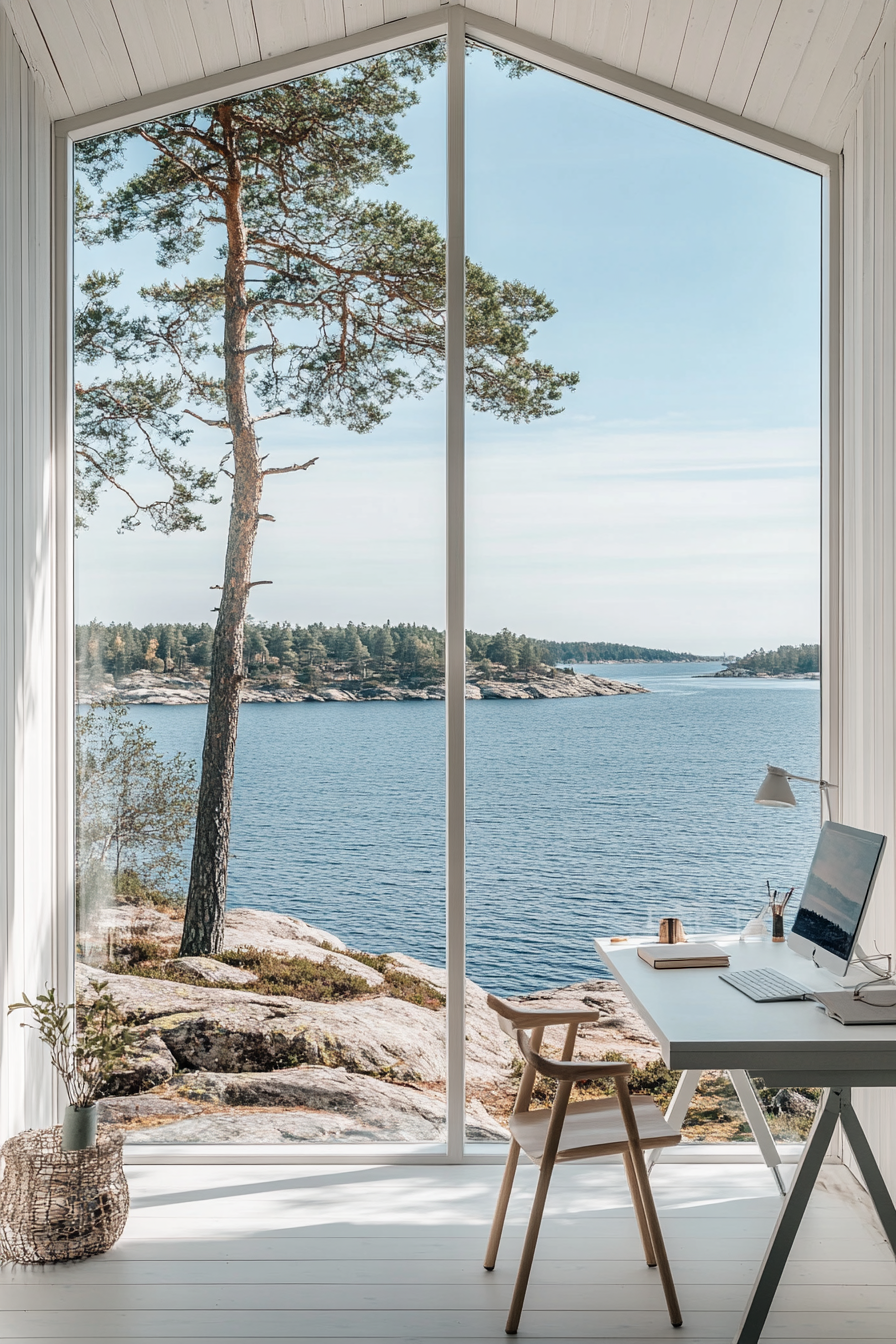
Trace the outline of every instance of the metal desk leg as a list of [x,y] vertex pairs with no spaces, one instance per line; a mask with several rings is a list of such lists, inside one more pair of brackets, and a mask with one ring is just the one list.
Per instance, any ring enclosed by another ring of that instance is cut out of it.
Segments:
[[779,1216],[735,1339],[735,1344],[758,1344],[759,1339],[790,1251],[839,1118],[843,1092],[848,1097],[848,1089],[831,1089],[824,1096],[789,1190],[780,1211]]
[[[786,1191],[779,1169],[780,1158],[760,1103],[748,1075],[743,1071],[730,1071],[729,1075],[765,1162],[772,1174],[780,1193],[784,1195]],[[665,1114],[665,1118],[672,1128],[680,1129],[700,1082],[702,1070],[687,1070],[682,1072],[681,1077]],[[662,1153],[662,1149],[654,1149],[646,1156],[649,1171]]]
[[729,1076],[745,1114],[748,1123],[766,1164],[771,1172],[781,1195],[786,1195],[786,1189],[780,1171],[780,1157],[761,1105],[749,1076],[744,1070],[729,1071]]
[[[666,1121],[674,1129],[680,1129],[698,1087],[702,1074],[702,1070],[686,1070],[682,1073],[665,1114]],[[645,1154],[645,1158],[648,1171],[652,1169],[662,1150],[654,1149]]]
[[840,1120],[848,1142],[861,1171],[892,1251],[896,1254],[896,1210],[857,1115],[852,1107],[850,1089],[843,1089],[841,1096]]
[[896,1251],[896,1210],[860,1123],[851,1103],[851,1088],[841,1087],[826,1092],[781,1211],[735,1340],[735,1344],[757,1344],[795,1237],[838,1121],[842,1123],[844,1132],[863,1175],[892,1250]]

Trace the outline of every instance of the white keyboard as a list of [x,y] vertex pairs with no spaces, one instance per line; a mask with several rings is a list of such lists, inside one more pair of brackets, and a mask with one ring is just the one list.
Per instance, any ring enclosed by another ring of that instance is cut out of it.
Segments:
[[771,1002],[801,999],[813,997],[813,991],[784,975],[770,968],[758,968],[752,970],[732,971],[721,974],[719,978],[757,1002]]

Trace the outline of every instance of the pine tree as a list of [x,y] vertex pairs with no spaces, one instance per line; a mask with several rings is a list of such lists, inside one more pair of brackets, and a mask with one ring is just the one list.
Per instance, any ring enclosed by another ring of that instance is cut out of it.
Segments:
[[295,666],[297,660],[294,648],[292,632],[288,624],[277,624],[272,627],[268,641],[269,650],[272,656],[278,659],[281,667],[290,668]]
[[268,660],[268,649],[261,630],[256,624],[247,621],[243,637],[243,650],[246,663],[249,668],[263,666]]
[[198,636],[189,647],[189,658],[194,665],[204,668],[209,667],[211,663],[213,632],[210,626],[206,624],[198,633]]
[[[80,192],[78,232],[83,242],[111,242],[145,231],[154,234],[162,267],[188,262],[208,241],[220,242],[224,268],[213,274],[159,282],[142,289],[145,310],[135,318],[110,302],[119,279],[112,271],[87,276],[78,321],[77,441],[81,517],[96,509],[100,491],[111,483],[128,495],[125,529],[146,518],[163,533],[203,526],[197,505],[213,498],[214,476],[180,455],[189,438],[185,415],[223,432],[229,441],[225,471],[232,481],[229,530],[211,662],[208,710],[182,953],[218,952],[223,940],[235,746],[245,661],[244,634],[256,535],[265,483],[274,475],[309,470],[317,458],[275,467],[260,452],[257,426],[268,418],[288,416],[365,432],[383,422],[394,400],[435,387],[443,372],[445,251],[437,226],[393,203],[371,199],[368,189],[408,167],[411,153],[397,131],[398,119],[418,100],[415,87],[443,61],[443,43],[434,42],[108,134],[77,146],[76,167],[98,191],[123,168],[133,145],[142,145],[141,167],[95,204]],[[501,281],[470,260],[467,264],[467,388],[471,407],[517,423],[556,413],[564,391],[578,380],[528,356],[530,335],[556,310],[542,293],[517,281]],[[135,455],[169,479],[165,498],[142,504],[127,490],[126,471]]]
[[395,645],[389,625],[379,628],[373,638],[371,650],[378,660],[381,671],[385,671],[388,662],[393,657],[395,650]]
[[363,670],[365,659],[369,658],[369,652],[362,642],[356,628],[352,627],[347,631],[343,647],[345,660],[349,663],[351,669],[359,679],[363,674]]

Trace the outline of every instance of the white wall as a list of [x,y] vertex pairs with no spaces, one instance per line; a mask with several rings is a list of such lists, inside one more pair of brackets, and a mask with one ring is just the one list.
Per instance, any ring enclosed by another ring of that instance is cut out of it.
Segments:
[[55,561],[51,403],[51,225],[50,204],[52,128],[48,112],[16,44],[4,13],[0,10],[0,551],[4,572],[0,598],[0,1136],[52,1120],[54,1097],[45,1052],[35,1035],[6,1020],[6,1005],[24,990],[33,994],[55,979],[55,778],[56,616],[52,583]]
[[[896,53],[891,39],[878,57],[851,123],[844,143],[843,272],[844,339],[843,348],[843,438],[841,562],[841,642],[840,803],[843,822],[887,833],[890,841],[862,941],[869,951],[875,938],[881,950],[896,952],[896,571],[896,472],[894,468],[894,431],[896,424],[896,236]],[[891,1189],[896,1193],[896,1090],[867,1090],[859,1095],[858,1108]]]

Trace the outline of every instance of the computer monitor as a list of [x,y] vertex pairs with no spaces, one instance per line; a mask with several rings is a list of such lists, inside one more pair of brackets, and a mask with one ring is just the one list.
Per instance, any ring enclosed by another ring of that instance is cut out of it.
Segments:
[[788,943],[792,949],[838,975],[845,975],[856,949],[859,935],[886,843],[886,836],[827,821],[823,826]]

